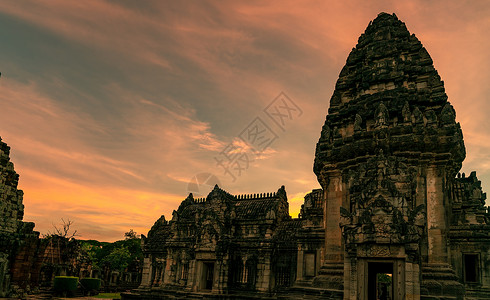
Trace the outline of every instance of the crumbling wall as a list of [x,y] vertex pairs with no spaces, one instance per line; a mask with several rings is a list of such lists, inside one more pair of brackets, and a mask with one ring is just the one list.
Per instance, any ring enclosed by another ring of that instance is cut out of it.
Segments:
[[10,148],[6,143],[2,142],[0,137],[0,297],[10,296],[13,292],[20,293],[29,291],[35,278],[31,276],[36,258],[37,246],[39,242],[39,233],[34,231],[34,223],[28,222],[23,222],[24,209],[23,200],[23,191],[18,189],[18,185],[19,175],[15,172],[13,163],[10,160]]

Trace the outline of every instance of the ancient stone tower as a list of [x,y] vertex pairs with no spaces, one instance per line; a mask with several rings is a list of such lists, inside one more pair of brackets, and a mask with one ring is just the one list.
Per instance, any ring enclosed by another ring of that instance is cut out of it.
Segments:
[[344,299],[375,299],[377,294],[375,280],[378,273],[392,273],[394,299],[418,299],[420,295],[429,294],[460,297],[464,292],[450,263],[448,243],[449,219],[451,212],[451,187],[465,157],[465,149],[460,125],[455,120],[455,111],[447,99],[443,82],[434,67],[431,57],[421,43],[394,14],[381,13],[366,29],[349,55],[340,75],[330,102],[330,107],[316,149],[314,171],[324,191],[325,205],[325,263],[318,279],[328,288],[338,288],[343,281]]
[[145,259],[142,286],[131,294],[124,294],[122,299],[214,299],[218,293],[221,299],[353,299],[360,300],[383,299],[490,299],[490,215],[485,204],[486,197],[474,171],[469,177],[457,174],[466,155],[460,126],[455,120],[455,111],[447,99],[443,84],[425,48],[395,15],[381,13],[367,28],[350,54],[338,80],[316,150],[314,171],[323,189],[316,189],[306,196],[298,218],[290,218],[287,213],[287,195],[284,186],[273,194],[231,195],[217,187],[204,199],[186,198],[168,222],[162,215],[144,240]]

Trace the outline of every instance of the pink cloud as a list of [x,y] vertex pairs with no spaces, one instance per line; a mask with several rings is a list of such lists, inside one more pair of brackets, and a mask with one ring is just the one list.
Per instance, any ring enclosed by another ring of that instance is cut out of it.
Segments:
[[[489,40],[486,36],[490,28],[490,7],[487,1],[473,1],[472,4],[442,1],[367,2],[363,1],[327,2],[323,1],[219,2],[158,2],[150,8],[132,9],[116,2],[100,1],[56,1],[0,1],[1,12],[72,43],[86,47],[119,72],[124,72],[133,81],[126,85],[108,77],[101,88],[113,102],[104,118],[41,91],[40,84],[33,81],[25,84],[3,77],[0,82],[2,89],[0,96],[2,137],[12,148],[12,156],[26,194],[26,218],[35,218],[39,228],[48,228],[58,214],[77,216],[76,210],[83,211],[75,221],[88,232],[92,223],[101,238],[122,234],[132,222],[144,231],[162,211],[167,215],[186,194],[186,183],[194,174],[205,171],[224,176],[212,158],[230,142],[237,143],[237,135],[281,90],[293,98],[305,113],[258,159],[236,182],[224,177],[221,184],[231,192],[253,192],[260,189],[274,191],[284,183],[290,195],[292,211],[299,211],[300,195],[319,186],[312,171],[314,150],[337,77],[350,51],[369,22],[381,11],[395,12],[428,49],[445,84],[447,93],[461,123],[468,151],[465,168],[475,168],[487,181],[483,187],[490,188],[490,173],[487,141],[489,129],[488,79],[490,75]],[[184,87],[155,88],[150,91],[133,88],[132,83],[159,84],[147,73],[129,74],[134,66],[146,70],[155,67],[169,78],[181,80]],[[53,75],[52,81],[60,93],[76,87]],[[106,223],[102,214],[109,212],[115,225]],[[69,207],[61,201],[63,194],[72,199]],[[95,103],[111,102],[88,94]],[[203,108],[213,112],[213,116],[203,114]],[[142,212],[135,204],[145,203]],[[188,85],[197,91],[185,90]],[[111,212],[110,205],[118,208]]]

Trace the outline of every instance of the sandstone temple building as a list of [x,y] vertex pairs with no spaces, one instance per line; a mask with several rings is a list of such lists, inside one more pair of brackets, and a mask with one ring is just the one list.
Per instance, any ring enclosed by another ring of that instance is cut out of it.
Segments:
[[154,224],[143,244],[145,259],[140,288],[122,296],[128,299],[298,299],[490,299],[490,220],[480,182],[473,171],[469,176],[459,174],[466,153],[460,124],[455,121],[455,111],[447,99],[443,83],[427,51],[418,40],[395,15],[381,13],[366,29],[349,55],[338,79],[316,149],[313,169],[321,186],[307,195],[298,218],[290,218],[286,189],[280,186],[277,191],[245,195],[233,195],[216,186],[205,199],[195,199],[191,193],[167,221],[163,216]]

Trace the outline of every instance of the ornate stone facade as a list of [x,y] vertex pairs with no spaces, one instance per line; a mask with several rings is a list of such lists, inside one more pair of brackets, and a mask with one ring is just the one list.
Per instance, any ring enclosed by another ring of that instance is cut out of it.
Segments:
[[[194,199],[191,193],[173,213],[172,219],[168,222],[163,215],[153,226],[143,244],[145,259],[143,274],[140,288],[147,289],[152,288],[163,293],[167,290],[178,290],[182,293],[202,292],[227,293],[243,294],[252,291],[260,293],[267,293],[277,289],[291,286],[296,278],[297,231],[305,227],[302,220],[294,220],[290,218],[285,188],[281,187],[277,192],[249,195],[232,195],[216,186],[206,198]],[[304,277],[313,277],[316,271],[307,269]],[[322,245],[321,241],[317,243],[318,249]],[[317,259],[321,256],[317,255],[312,259]]]
[[200,297],[224,293],[224,299],[246,297],[238,291],[249,290],[248,297],[265,296],[280,299],[302,298],[307,299],[453,299],[490,298],[490,223],[484,194],[474,172],[468,177],[457,175],[465,157],[465,148],[461,129],[455,118],[455,111],[448,101],[443,84],[426,50],[419,41],[394,14],[381,13],[367,28],[350,54],[337,82],[316,149],[314,171],[322,188],[307,195],[298,219],[288,217],[286,193],[283,188],[273,195],[248,197],[233,196],[216,187],[205,200],[194,200],[190,194],[168,222],[162,217],[154,226],[143,246],[146,254],[144,279],[141,289],[125,296],[142,298],[161,297],[170,293],[175,297],[201,292]]

